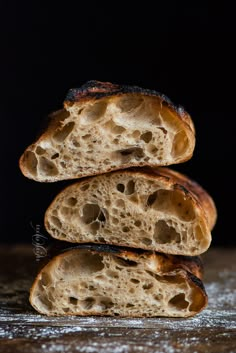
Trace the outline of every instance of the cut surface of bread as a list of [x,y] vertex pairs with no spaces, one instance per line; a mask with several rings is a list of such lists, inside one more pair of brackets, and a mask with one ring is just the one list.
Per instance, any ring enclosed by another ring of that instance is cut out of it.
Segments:
[[201,281],[196,275],[201,275],[201,267],[198,259],[172,256],[148,252],[137,253],[133,251],[117,250],[95,246],[89,248],[81,248],[68,251],[52,259],[39,273],[32,287],[30,295],[30,301],[33,307],[41,313],[49,315],[110,315],[134,317],[150,317],[155,316],[184,317],[193,316],[204,308],[207,303],[207,296]]
[[211,235],[210,231],[214,225],[216,218],[216,211],[213,200],[200,186],[181,174],[166,168],[151,169],[147,168],[138,168],[118,171],[88,178],[71,185],[58,194],[46,212],[45,217],[45,226],[48,232],[56,239],[77,243],[89,242],[96,243],[105,243],[136,248],[159,251],[164,253],[184,255],[198,255],[207,250],[211,241]]
[[134,166],[163,166],[182,162],[191,158],[195,144],[195,135],[193,123],[189,115],[180,107],[175,107],[168,98],[154,91],[142,89],[138,87],[122,86],[94,81],[90,81],[79,89],[71,89],[64,103],[65,108],[51,115],[51,122],[46,130],[37,141],[28,147],[20,159],[20,169],[26,177],[42,182],[52,182],[60,180],[79,178]]

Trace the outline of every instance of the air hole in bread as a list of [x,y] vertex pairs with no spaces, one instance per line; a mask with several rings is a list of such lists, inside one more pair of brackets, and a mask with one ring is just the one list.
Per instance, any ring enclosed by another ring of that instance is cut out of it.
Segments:
[[117,225],[119,222],[118,218],[114,217],[111,217],[111,223]]
[[58,174],[58,170],[56,166],[53,162],[50,161],[46,158],[42,156],[41,155],[39,162],[39,169],[41,173],[42,174],[46,176],[54,176]]
[[102,257],[98,254],[93,254],[88,251],[84,251],[80,253],[80,255],[72,262],[68,263],[68,267],[66,267],[66,262],[64,265],[64,270],[67,271],[72,271],[73,274],[77,269],[86,276],[92,273],[101,271],[104,267],[104,265],[102,261]]
[[124,192],[125,188],[124,184],[118,183],[120,184],[116,184],[118,185],[116,186],[118,191],[122,193]]
[[115,262],[119,265],[123,267],[135,267],[137,266],[137,262],[130,260],[125,259],[117,257],[115,257],[113,258],[114,262]]
[[135,182],[133,180],[129,180],[127,184],[125,189],[125,193],[126,195],[130,195],[134,193],[135,191]]
[[133,278],[131,278],[130,281],[135,284],[141,283],[140,282],[140,280]]
[[42,272],[40,281],[40,285],[44,286],[42,287],[47,287],[52,281],[50,277],[46,272]]
[[85,108],[82,115],[81,116],[81,123],[84,124],[88,124],[96,122],[99,119],[104,115],[107,107],[107,103],[103,100],[102,100],[95,103]]
[[195,228],[195,235],[196,239],[200,242],[202,242],[203,238],[204,239],[202,230],[200,226],[198,224]]
[[80,190],[83,191],[89,190],[88,189],[90,186],[90,184],[88,183],[84,184],[83,183],[80,187]]
[[117,125],[116,125],[113,130],[114,133],[116,134],[120,134],[126,130],[124,127]]
[[99,206],[96,204],[85,204],[83,208],[83,216],[81,217],[82,221],[86,224],[89,224],[96,220],[97,220],[98,217],[101,211]]
[[156,222],[153,236],[157,244],[175,243],[179,243],[181,239],[180,234],[172,227],[167,225],[167,223],[163,220],[158,220],[160,221]]
[[140,137],[141,132],[139,130],[135,130],[132,134],[132,137],[136,139]]
[[153,299],[158,302],[163,299],[163,296],[160,294],[155,294],[157,295],[153,295]]
[[37,301],[40,302],[40,307],[45,308],[45,309],[50,311],[53,310],[53,306],[51,301],[45,296],[40,296],[39,294]]
[[123,157],[133,157],[137,160],[142,159],[140,158],[144,157],[144,153],[142,148],[138,147],[133,147],[129,148],[116,151]]
[[172,147],[171,156],[175,158],[182,155],[186,150],[187,149],[189,144],[187,135],[186,134],[184,131],[181,131],[177,133],[174,138]]
[[144,245],[148,245],[147,246],[152,244],[152,240],[146,237],[142,237],[140,240]]
[[57,130],[53,136],[53,138],[56,142],[60,143],[63,142],[72,131],[74,127],[75,123],[73,122],[69,122],[61,128]]
[[107,124],[104,124],[104,127],[112,133],[116,134],[120,134],[126,130],[125,128],[121,126],[116,124],[113,120],[110,120],[105,123]]
[[100,236],[99,235],[98,240],[100,243],[106,243],[105,238]]
[[78,301],[78,299],[74,297],[69,297],[69,303],[73,305],[77,305]]
[[115,271],[111,270],[107,270],[106,273],[107,276],[111,278],[119,278],[119,273]]
[[84,139],[85,140],[90,138],[91,136],[91,134],[84,134],[86,135],[82,135],[82,139]]
[[51,223],[55,226],[60,229],[62,228],[62,224],[60,220],[59,221],[58,217],[54,216],[51,216],[50,219]]
[[163,127],[158,127],[160,131],[161,130],[165,136],[167,134],[167,130]]
[[45,149],[40,146],[37,146],[36,150],[35,151],[37,155],[42,155],[47,151]]
[[169,304],[177,309],[186,309],[188,307],[189,303],[189,302],[185,300],[185,294],[183,293],[181,293],[177,295],[172,298],[169,302]]
[[147,146],[147,151],[151,153],[152,154],[156,154],[158,150],[156,146],[152,144],[151,144]]
[[100,221],[102,223],[106,222],[106,218],[104,213],[105,211],[104,209],[103,211],[101,210],[97,219],[99,220],[97,221]]
[[131,95],[127,95],[125,96],[120,98],[117,103],[117,107],[123,112],[130,112],[134,109],[138,108],[143,102],[143,98],[141,97]]
[[30,151],[26,151],[23,158],[26,166],[31,175],[37,176],[37,169],[38,161],[34,153]]
[[[174,214],[179,218],[185,221],[190,221],[194,219],[195,217],[195,213],[193,208],[192,201],[187,198],[185,198],[181,192],[177,190],[165,190],[161,189],[154,193],[152,197],[150,194],[152,203],[150,206],[157,210],[168,213],[172,213]],[[156,195],[156,199],[154,201],[154,199]],[[150,199],[149,201],[147,200],[150,204]]]
[[101,297],[100,299],[99,297],[98,304],[99,306],[99,303],[102,308],[102,310],[105,310],[110,308],[114,306],[114,304],[111,299],[112,298],[106,297]]
[[51,158],[51,159],[55,159],[59,157],[59,153],[56,153],[52,155]]
[[134,224],[136,227],[140,227],[142,223],[140,220],[136,220],[134,223]]
[[144,141],[145,143],[149,143],[152,139],[152,132],[148,131],[149,132],[143,133],[140,137],[140,139]]
[[126,306],[127,308],[131,308],[135,306],[135,304],[129,303],[127,303]]
[[61,215],[65,216],[63,217],[69,217],[67,216],[71,215],[72,211],[71,208],[67,207],[61,207],[59,211],[60,211]]
[[78,200],[74,197],[68,197],[70,198],[66,199],[66,203],[68,206],[73,207],[76,205],[77,201]]
[[90,310],[92,308],[96,301],[95,300],[93,297],[89,297],[85,298],[86,299],[80,301],[79,303],[82,308],[82,309],[86,310]]
[[53,120],[51,121],[56,121],[58,124],[62,122],[71,115],[70,114],[66,109],[62,109],[58,111],[57,111],[52,114],[51,113],[51,117]]
[[100,227],[100,223],[97,221],[94,222],[90,224],[90,229],[92,234],[96,234]]
[[156,191],[150,195],[149,196],[147,200],[147,206],[152,206],[155,201],[156,201],[157,197],[157,191]]
[[75,139],[73,139],[72,142],[73,146],[76,147],[80,147],[80,143]]
[[125,205],[125,204],[124,200],[120,199],[117,199],[115,202],[116,206],[122,209],[124,209]]
[[112,212],[115,216],[116,215],[118,214],[118,210],[116,208],[112,208]]
[[125,232],[125,233],[130,231],[130,228],[126,226],[122,228],[122,231]]

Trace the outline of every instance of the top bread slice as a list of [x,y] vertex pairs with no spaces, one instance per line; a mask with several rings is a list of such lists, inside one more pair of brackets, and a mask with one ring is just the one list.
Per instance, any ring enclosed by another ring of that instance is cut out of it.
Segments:
[[20,159],[20,167],[23,174],[27,177],[40,182],[52,182],[95,175],[135,166],[164,166],[183,162],[191,158],[195,145],[195,133],[192,120],[182,107],[177,107],[165,96],[155,91],[143,89],[135,86],[123,86],[95,81],[90,81],[78,89],[71,89],[66,98],[63,109],[52,114],[49,126],[36,142],[28,147]]

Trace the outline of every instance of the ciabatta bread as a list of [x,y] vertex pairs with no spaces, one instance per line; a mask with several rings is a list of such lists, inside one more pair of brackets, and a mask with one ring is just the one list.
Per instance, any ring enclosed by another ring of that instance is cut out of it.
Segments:
[[193,316],[204,308],[207,303],[207,296],[201,280],[196,276],[200,276],[202,271],[199,259],[193,258],[177,257],[147,252],[137,252],[105,247],[95,246],[68,251],[52,259],[39,273],[32,287],[30,295],[30,301],[32,305],[38,312],[48,315],[113,315],[135,317],[150,317],[155,316],[184,317]]
[[96,243],[105,243],[136,248],[159,251],[164,253],[196,256],[207,250],[211,241],[211,235],[210,231],[214,225],[216,218],[216,211],[213,200],[200,186],[181,174],[166,168],[152,169],[146,169],[138,168],[118,171],[88,178],[71,185],[64,189],[55,199],[49,207],[45,215],[45,225],[48,232],[56,239],[77,243],[89,242]]
[[193,123],[190,117],[183,108],[174,106],[167,97],[151,90],[146,90],[136,87],[122,86],[94,81],[90,81],[79,89],[71,89],[64,103],[64,109],[53,114],[51,118],[51,122],[47,129],[36,142],[27,148],[20,160],[20,168],[26,177],[42,182],[52,182],[60,180],[79,178],[134,166],[163,166],[182,162],[191,158],[195,144],[195,135]]

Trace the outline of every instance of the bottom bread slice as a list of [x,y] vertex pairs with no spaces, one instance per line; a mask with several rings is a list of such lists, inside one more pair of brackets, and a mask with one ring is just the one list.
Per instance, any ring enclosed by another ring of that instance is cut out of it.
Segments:
[[32,305],[38,312],[49,315],[110,315],[132,317],[151,317],[155,316],[182,317],[192,316],[201,311],[207,305],[207,296],[200,278],[202,270],[200,259],[196,257],[189,257],[168,255],[144,251],[133,251],[114,247],[98,245],[82,245],[75,249],[67,251],[53,258],[39,273],[32,287],[30,295],[30,301]]

